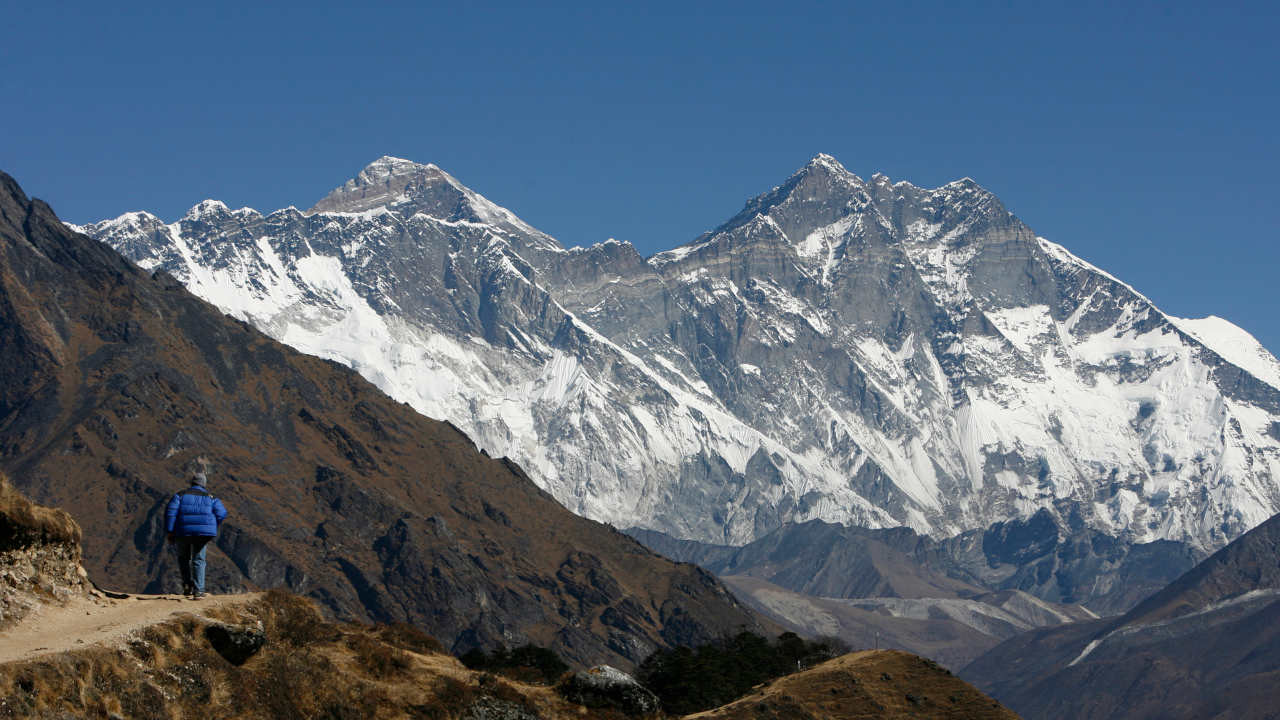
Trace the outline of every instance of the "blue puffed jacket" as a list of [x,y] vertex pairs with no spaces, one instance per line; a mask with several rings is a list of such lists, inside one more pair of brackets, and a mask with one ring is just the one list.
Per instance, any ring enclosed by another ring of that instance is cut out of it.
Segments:
[[220,500],[209,494],[203,487],[193,484],[190,488],[174,495],[169,502],[166,509],[166,531],[177,536],[204,536],[213,537],[217,535],[220,523],[227,517],[227,510]]

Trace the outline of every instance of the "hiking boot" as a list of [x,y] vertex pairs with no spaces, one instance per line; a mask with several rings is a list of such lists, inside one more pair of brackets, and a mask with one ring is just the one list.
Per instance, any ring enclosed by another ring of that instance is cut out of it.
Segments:
[[190,597],[193,599],[201,599],[205,597],[206,593],[197,590],[192,593]]
[[182,592],[183,595],[189,597],[193,595],[195,591],[194,586],[190,584],[184,584]]

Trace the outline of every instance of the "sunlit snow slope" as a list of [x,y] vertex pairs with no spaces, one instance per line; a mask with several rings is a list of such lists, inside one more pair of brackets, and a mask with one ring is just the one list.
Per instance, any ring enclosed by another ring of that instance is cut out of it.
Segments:
[[1225,321],[1170,319],[1127,285],[1034,234],[993,196],[968,179],[930,190],[876,176],[865,182],[822,154],[778,187],[750,201],[739,215],[689,244],[647,259],[615,240],[571,251],[433,167],[384,156],[304,213],[292,207],[266,215],[205,200],[175,224],[138,211],[82,228],[147,268],[170,272],[202,297],[301,350],[350,364],[397,399],[459,425],[492,454],[511,456],[567,507],[595,519],[714,542],[745,542],[789,520],[819,519],[873,527],[903,524],[939,536],[1049,509],[1069,525],[1083,524],[1139,542],[1167,537],[1214,549],[1280,510],[1280,364],[1245,332]]

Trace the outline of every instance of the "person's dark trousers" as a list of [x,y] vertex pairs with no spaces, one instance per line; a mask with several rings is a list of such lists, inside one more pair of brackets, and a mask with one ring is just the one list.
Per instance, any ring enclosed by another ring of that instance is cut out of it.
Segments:
[[181,536],[176,539],[179,567],[184,588],[192,587],[197,594],[203,594],[205,585],[206,553],[206,545],[214,538],[206,536]]

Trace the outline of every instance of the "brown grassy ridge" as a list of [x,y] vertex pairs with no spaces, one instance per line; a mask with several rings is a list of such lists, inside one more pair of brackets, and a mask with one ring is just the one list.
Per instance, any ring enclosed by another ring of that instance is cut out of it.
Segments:
[[0,473],[0,552],[40,544],[65,544],[79,546],[81,538],[81,529],[69,513],[62,510],[42,507],[34,504],[15,489],[6,474]]
[[[475,720],[479,718],[593,718],[623,720],[616,711],[585,708],[564,700],[553,686],[531,684],[465,668],[432,638],[408,625],[376,626],[326,621],[313,602],[278,589],[247,605],[210,608],[202,614],[188,613],[138,631],[115,646],[98,646],[0,666],[0,718],[126,718],[330,718],[414,718]],[[846,655],[759,687],[741,700],[689,718],[965,718],[1009,719],[1017,716],[930,661],[900,651],[865,651]],[[268,642],[242,665],[234,665],[212,648],[203,630],[218,624],[261,630]]]
[[[503,717],[581,717],[584,709],[563,700],[549,687],[526,684],[466,669],[433,639],[408,625],[376,626],[327,622],[312,602],[284,591],[270,591],[255,603],[240,607],[215,608],[203,615],[184,614],[136,633],[117,647],[94,647],[0,666],[0,718],[282,718],[462,718],[481,709],[509,713]],[[204,628],[215,623],[262,629],[268,640],[261,650],[239,667],[227,661],[205,640]]]
[[761,686],[745,697],[715,709],[687,716],[688,720],[817,720],[821,718],[861,719],[934,718],[1016,720],[1015,713],[930,660],[899,650],[863,650],[836,658],[808,670],[783,677]]

